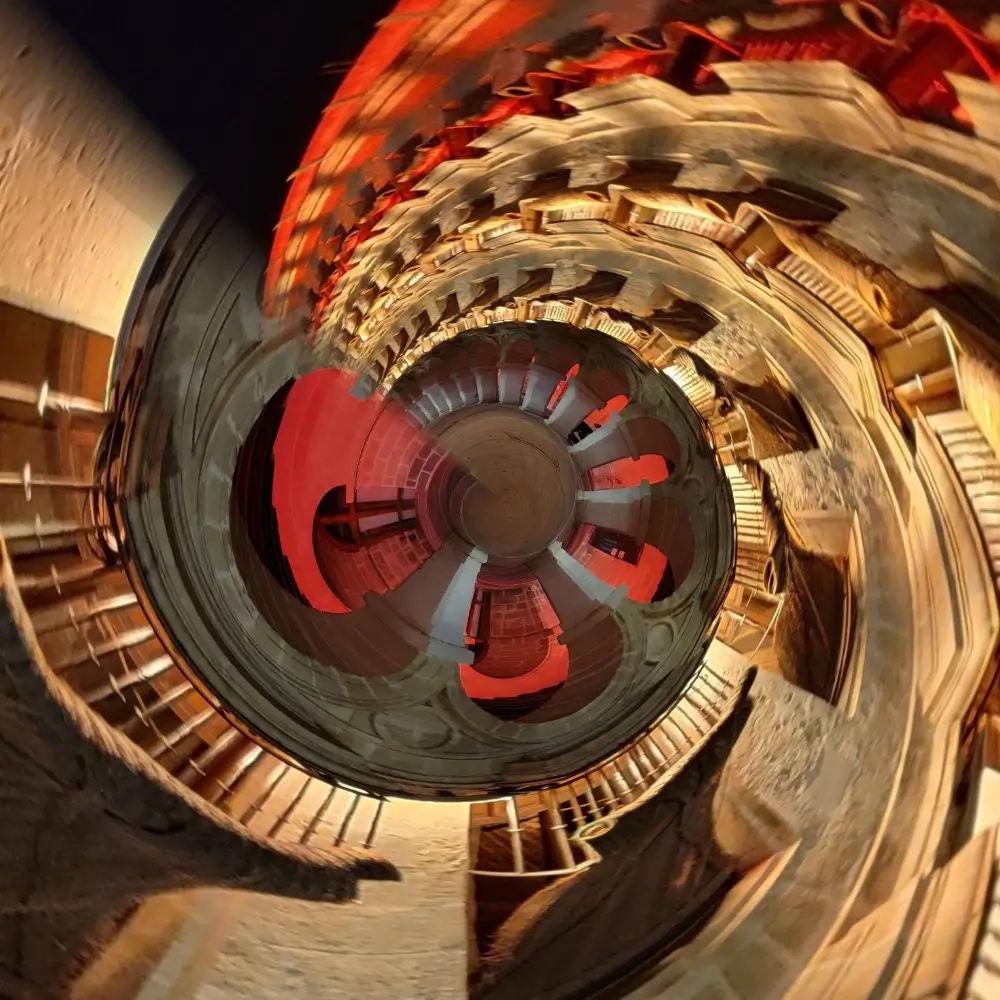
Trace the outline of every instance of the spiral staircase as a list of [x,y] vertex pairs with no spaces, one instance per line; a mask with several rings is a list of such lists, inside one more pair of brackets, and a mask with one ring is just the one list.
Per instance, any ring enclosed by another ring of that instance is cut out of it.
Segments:
[[[1000,42],[994,16],[972,4],[605,4],[401,0],[342,81],[295,172],[271,248],[259,248],[211,194],[176,173],[163,211],[135,211],[155,238],[122,251],[129,295],[117,329],[22,282],[0,307],[0,552],[2,556],[4,864],[0,996],[165,997],[790,998],[794,1000],[1000,996],[1000,687],[1000,337],[997,314],[1000,232]],[[94,266],[94,289],[122,288],[82,229],[89,203],[68,195],[65,267]],[[9,10],[10,36],[45,52],[36,21]],[[114,101],[76,108],[107,128]],[[96,187],[125,202],[109,174]]]

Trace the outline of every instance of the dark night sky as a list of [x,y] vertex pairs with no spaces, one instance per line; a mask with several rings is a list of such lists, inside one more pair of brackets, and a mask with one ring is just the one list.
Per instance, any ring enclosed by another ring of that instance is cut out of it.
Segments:
[[286,188],[286,177],[297,166],[310,135],[341,77],[322,72],[323,64],[354,59],[370,36],[376,21],[390,11],[393,0],[365,0],[348,4],[340,0],[271,0],[256,4],[242,0],[174,0],[148,5],[129,0],[40,0],[40,6],[50,13],[202,177],[256,233],[270,242],[270,231],[279,216]]

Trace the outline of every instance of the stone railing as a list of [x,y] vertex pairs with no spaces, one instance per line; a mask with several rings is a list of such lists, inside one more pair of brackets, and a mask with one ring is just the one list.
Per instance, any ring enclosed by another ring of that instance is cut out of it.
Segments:
[[[480,812],[479,826],[505,829],[509,845],[503,865],[497,863],[488,870],[475,870],[473,874],[485,876],[555,876],[579,870],[597,862],[600,856],[593,844],[612,829],[620,817],[650,801],[693,760],[736,708],[746,684],[746,667],[710,655],[667,714],[643,737],[596,768],[549,791],[506,798],[485,803]],[[545,857],[556,864],[533,865],[525,861],[525,822],[539,820],[546,843]]]
[[0,383],[0,401],[10,415],[1,427],[10,442],[4,457],[16,466],[0,471],[0,532],[10,557],[14,584],[25,601],[35,637],[53,670],[91,709],[128,737],[149,761],[174,776],[208,804],[223,811],[255,835],[281,842],[316,846],[373,845],[390,805],[383,799],[314,778],[251,739],[203,696],[157,633],[116,553],[122,544],[101,500],[107,484],[94,481],[89,456],[105,433],[106,417],[102,401],[52,390],[47,382],[35,387],[7,381]]

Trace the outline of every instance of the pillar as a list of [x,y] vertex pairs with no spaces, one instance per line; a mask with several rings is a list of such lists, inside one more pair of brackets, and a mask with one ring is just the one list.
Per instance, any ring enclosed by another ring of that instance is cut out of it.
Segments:
[[523,399],[522,408],[539,416],[545,416],[548,409],[548,402],[556,388],[562,380],[563,376],[556,372],[533,363],[529,368],[528,380]]
[[7,2],[0,13],[0,130],[4,135],[4,173],[0,193],[0,298],[17,306],[113,337],[118,334],[135,280],[159,228],[189,180],[189,172],[61,34],[26,4]]
[[569,382],[565,391],[558,401],[546,422],[551,429],[562,437],[567,437],[590,413],[602,407],[603,403],[576,378],[572,378]]

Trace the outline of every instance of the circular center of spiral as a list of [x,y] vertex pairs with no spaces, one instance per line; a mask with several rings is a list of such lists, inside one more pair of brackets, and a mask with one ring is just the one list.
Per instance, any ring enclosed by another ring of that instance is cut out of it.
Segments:
[[572,525],[578,476],[565,444],[535,418],[515,411],[491,409],[469,414],[443,431],[441,440],[458,467],[449,500],[449,517],[455,530],[470,543],[486,551],[493,561],[504,563],[524,562],[541,552]]

